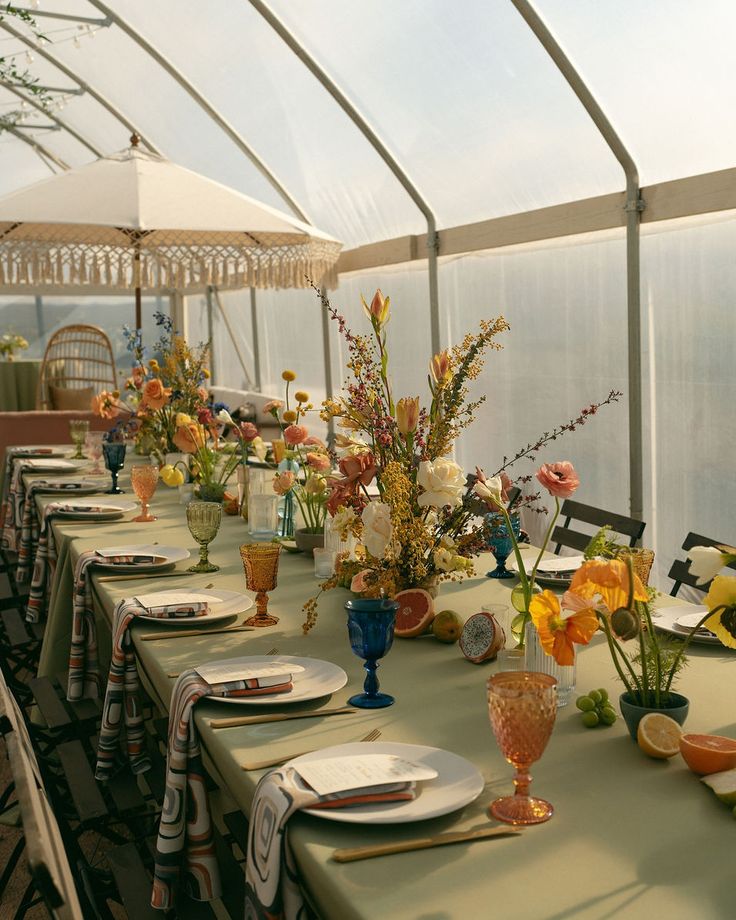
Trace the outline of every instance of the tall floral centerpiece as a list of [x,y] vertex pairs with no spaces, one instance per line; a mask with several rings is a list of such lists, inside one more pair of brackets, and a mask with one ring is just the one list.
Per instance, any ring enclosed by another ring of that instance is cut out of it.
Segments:
[[125,383],[126,400],[134,410],[138,421],[137,450],[142,453],[152,453],[162,462],[166,454],[178,451],[175,441],[178,414],[194,417],[208,405],[208,395],[205,385],[210,376],[208,367],[209,345],[190,346],[183,337],[174,331],[171,318],[157,312],[154,316],[161,333],[153,348],[155,356],[148,360],[139,332],[124,328],[128,349],[133,357],[132,373]]
[[[484,547],[483,524],[475,519],[476,497],[461,468],[450,456],[457,435],[471,422],[485,397],[469,398],[469,383],[480,374],[487,350],[501,348],[495,338],[509,328],[503,317],[481,322],[478,332],[466,335],[461,344],[435,355],[429,362],[429,406],[421,407],[419,396],[394,394],[390,377],[387,332],[392,302],[378,290],[369,304],[361,300],[370,325],[370,335],[354,334],[325,297],[321,299],[348,344],[350,377],[345,396],[325,401],[321,414],[324,420],[334,419],[345,431],[335,438],[339,453],[338,474],[331,477],[327,508],[334,528],[345,539],[351,532],[361,545],[359,566],[351,585],[366,596],[393,596],[407,587],[436,585],[441,580],[462,578],[472,573],[471,557]],[[303,630],[310,630],[316,619],[317,600],[313,598],[305,606],[307,617]],[[335,586],[341,572],[323,585],[323,590]],[[373,485],[376,495],[371,501],[368,490]]]
[[[221,437],[225,425],[235,425],[227,410],[222,409],[215,415],[209,408],[199,409],[196,419],[182,412],[176,415],[173,442],[178,450],[191,457],[191,473],[197,484],[198,495],[201,500],[219,502],[223,501],[227,482],[241,462],[241,448],[234,442],[224,442]],[[162,476],[167,484],[171,478],[168,467],[163,467]]]
[[304,423],[306,414],[313,409],[308,392],[297,389],[291,397],[290,389],[296,378],[295,372],[287,369],[283,371],[282,378],[285,382],[285,400],[272,400],[264,407],[272,416],[279,426],[285,446],[285,454],[273,483],[274,491],[285,498],[282,536],[291,536],[294,530],[293,503],[296,502],[304,522],[303,533],[315,537],[323,533],[328,497],[328,474],[331,468],[331,459],[323,441],[315,436],[310,436]]

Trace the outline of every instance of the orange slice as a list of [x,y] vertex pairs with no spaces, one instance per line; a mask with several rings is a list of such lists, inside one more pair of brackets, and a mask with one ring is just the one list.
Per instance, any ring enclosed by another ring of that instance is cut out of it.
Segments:
[[724,736],[701,734],[683,734],[680,740],[680,752],[688,765],[693,772],[703,775],[707,775],[732,769],[736,767],[736,739],[729,738]]
[[679,724],[671,718],[658,712],[653,712],[645,715],[641,720],[638,727],[637,740],[640,748],[651,757],[659,759],[665,759],[676,755],[680,750],[680,741],[682,730]]

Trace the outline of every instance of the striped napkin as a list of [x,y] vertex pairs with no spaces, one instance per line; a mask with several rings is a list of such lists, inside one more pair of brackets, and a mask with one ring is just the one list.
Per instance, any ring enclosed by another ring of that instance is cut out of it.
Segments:
[[194,707],[199,700],[206,697],[243,697],[291,691],[291,677],[282,684],[263,686],[258,679],[238,680],[209,684],[194,670],[186,670],[179,676],[173,690],[169,713],[169,730],[165,796],[159,827],[151,904],[154,908],[169,909],[173,905],[176,886],[183,869],[183,885],[194,900],[207,901],[220,897],[222,892],[215,852],[212,825],[198,734],[194,722]]
[[149,554],[101,555],[97,550],[89,550],[81,553],[75,565],[73,591],[73,613],[67,694],[67,699],[71,701],[87,698],[96,699],[101,695],[101,678],[98,661],[96,628],[90,574],[90,569],[93,565],[148,564],[156,558]]
[[[43,621],[47,612],[52,583],[57,561],[57,551],[53,532],[50,522],[55,513],[68,507],[65,502],[51,502],[45,507],[38,529],[38,537],[33,564],[32,575],[26,614],[26,621],[37,623]],[[30,562],[28,555],[30,546],[22,558],[24,581]],[[26,505],[36,505],[31,495]],[[21,563],[19,558],[19,572]]]
[[18,552],[18,540],[25,499],[25,489],[22,477],[23,472],[31,467],[28,462],[9,454],[6,458],[5,483],[5,492],[2,507],[2,516],[3,526],[0,538],[0,545],[4,551]]
[[136,598],[125,598],[118,603],[113,613],[112,657],[105,696],[97,754],[96,778],[101,781],[109,780],[114,773],[119,752],[121,720],[125,727],[127,755],[133,773],[140,773],[150,769],[151,764],[143,744],[144,733],[139,694],[140,685],[132,639],[129,628],[134,619],[141,615],[161,619],[190,618],[204,616],[210,611],[206,601],[144,607]]
[[393,783],[320,796],[304,782],[295,768],[287,765],[267,773],[261,780],[256,788],[249,821],[249,831],[247,852],[245,920],[260,920],[266,916],[270,920],[303,920],[306,916],[304,903],[298,880],[298,871],[286,837],[287,820],[297,811],[306,808],[336,808],[363,804],[415,799],[415,783]]

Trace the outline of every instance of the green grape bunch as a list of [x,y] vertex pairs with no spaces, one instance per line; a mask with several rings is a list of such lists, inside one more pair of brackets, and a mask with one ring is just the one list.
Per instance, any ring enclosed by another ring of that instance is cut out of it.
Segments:
[[576,706],[581,712],[581,721],[586,728],[594,728],[600,725],[605,726],[613,725],[618,717],[610,702],[608,692],[603,688],[592,690],[587,694],[579,697],[576,701]]

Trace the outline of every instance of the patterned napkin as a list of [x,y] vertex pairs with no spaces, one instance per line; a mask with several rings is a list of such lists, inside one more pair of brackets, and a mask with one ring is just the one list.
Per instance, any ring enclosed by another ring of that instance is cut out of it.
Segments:
[[306,808],[336,808],[363,804],[415,799],[414,783],[394,783],[320,796],[303,781],[294,767],[287,765],[268,773],[260,780],[255,793],[249,823],[249,832],[247,852],[245,920],[259,920],[264,917],[274,920],[303,920],[306,916],[295,862],[286,838],[286,822],[296,811]]
[[221,897],[221,886],[215,853],[212,826],[198,735],[193,718],[195,704],[204,697],[243,697],[289,691],[292,687],[291,680],[275,686],[262,686],[257,679],[239,680],[209,684],[194,670],[187,670],[180,675],[174,687],[170,704],[166,791],[159,827],[151,904],[154,908],[169,909],[173,906],[175,888],[184,862],[184,883],[191,897],[202,902]]
[[133,773],[140,773],[150,769],[150,761],[142,743],[144,735],[139,695],[139,679],[129,626],[136,617],[141,615],[163,619],[188,618],[204,616],[209,612],[209,603],[193,601],[188,603],[145,607],[135,598],[125,598],[118,603],[113,614],[113,630],[112,657],[104,703],[97,755],[96,779],[103,781],[110,779],[114,771],[118,754],[121,720],[124,724],[128,757]]
[[[53,531],[49,522],[55,513],[67,507],[66,502],[51,502],[45,507],[39,527],[28,602],[26,612],[26,620],[35,623],[43,621],[47,612],[49,597],[57,560],[57,551]],[[27,569],[29,565],[28,549],[22,560],[23,581],[27,580]],[[26,505],[36,505],[30,494]],[[19,557],[19,573],[21,570],[21,561]]]
[[6,466],[4,482],[6,491],[3,498],[2,513],[3,528],[0,537],[0,545],[4,551],[18,552],[18,536],[21,523],[25,498],[25,490],[22,475],[30,466],[28,462],[9,453],[6,459]]
[[90,567],[97,564],[115,565],[120,564],[150,564],[154,557],[149,554],[132,554],[116,556],[101,556],[95,549],[81,552],[75,567],[73,590],[73,614],[67,695],[67,699],[71,701],[87,698],[96,699],[101,695],[101,679],[97,651],[97,641],[90,573]]
[[37,507],[34,498],[36,494],[42,494],[50,490],[56,492],[60,490],[69,491],[80,490],[88,485],[82,481],[71,482],[66,480],[33,480],[26,490],[22,513],[20,529],[20,539],[18,545],[18,566],[16,574],[16,581],[23,583],[27,582],[31,576],[40,534],[40,525]]

